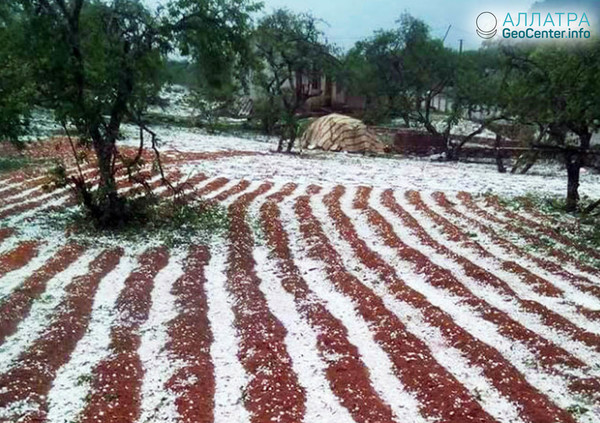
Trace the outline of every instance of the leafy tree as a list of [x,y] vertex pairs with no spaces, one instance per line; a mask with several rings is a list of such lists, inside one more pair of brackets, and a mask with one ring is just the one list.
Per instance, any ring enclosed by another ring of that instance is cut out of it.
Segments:
[[[505,118],[501,107],[503,103],[503,92],[507,76],[502,67],[502,58],[497,49],[493,48],[484,48],[477,51],[466,52],[459,55],[455,53],[453,63],[455,68],[451,75],[451,81],[445,91],[446,99],[451,102],[450,112],[443,121],[443,131],[437,133],[445,138],[446,144],[446,160],[459,160],[463,146],[488,128],[496,127],[495,122]],[[468,118],[476,125],[471,132],[457,140],[451,136],[451,130],[460,120]],[[436,129],[431,127],[426,114],[420,120],[431,133],[436,134]],[[425,97],[425,108],[429,100]]]
[[537,124],[548,137],[548,143],[536,147],[561,153],[564,157],[568,176],[566,211],[577,211],[579,196],[580,172],[589,157],[592,135],[600,128],[600,106],[596,100],[600,94],[600,81],[598,77],[598,63],[600,63],[600,41],[596,40],[568,46],[560,44],[531,47],[518,46],[506,50],[513,76],[506,92],[507,99],[506,106],[507,112],[523,121]]
[[189,67],[192,72],[193,80],[192,88],[197,99],[194,103],[198,109],[204,110],[213,103],[218,107],[232,102],[236,93],[249,90],[248,71],[253,62],[253,51],[249,39],[254,26],[249,15],[259,10],[262,6],[249,0],[211,0],[207,1],[189,0],[176,0],[169,3],[167,7],[172,24],[170,25],[176,36],[174,44],[183,55],[193,59]]
[[9,3],[1,3],[0,8],[0,140],[7,140],[19,145],[19,137],[27,132],[29,113],[33,101],[34,89],[30,76],[30,69],[27,63],[24,63],[19,55],[19,51],[22,44],[22,34],[19,30],[20,18],[19,10]]
[[[238,55],[250,23],[249,15],[257,6],[245,0],[213,0],[207,1],[171,0],[161,14],[153,14],[138,0],[115,0],[108,2],[97,0],[8,0],[8,4],[21,12],[20,28],[23,35],[22,59],[31,69],[33,80],[37,84],[40,103],[55,110],[56,118],[65,128],[74,124],[82,141],[90,144],[96,155],[100,179],[98,190],[93,191],[81,172],[72,180],[83,203],[94,219],[102,226],[118,225],[131,216],[127,201],[118,194],[115,177],[118,162],[130,170],[139,165],[144,145],[144,133],[149,134],[163,178],[155,135],[144,122],[143,115],[150,100],[155,97],[164,79],[167,54],[177,48],[201,65],[208,85],[218,86],[222,81],[221,75],[233,69],[233,58]],[[121,124],[126,120],[132,121],[140,127],[140,154],[133,160],[126,159],[119,152],[117,145]]]
[[[489,113],[494,107],[497,100],[496,93],[502,81],[501,77],[493,72],[494,67],[490,67],[494,54],[477,52],[461,55],[444,47],[442,40],[433,38],[426,23],[405,13],[397,22],[398,26],[395,30],[377,31],[372,38],[358,43],[345,59],[351,69],[349,73],[355,87],[362,87],[362,93],[368,96],[369,103],[387,108],[383,116],[402,116],[407,127],[412,123],[420,123],[429,133],[444,138],[447,149],[446,154],[448,159],[458,159],[460,151],[464,144],[485,129],[496,117]],[[471,111],[477,107],[484,117],[479,123],[479,127],[461,141],[455,142],[451,135],[452,128]],[[435,124],[432,103],[433,99],[442,93],[453,104],[450,114],[445,117],[441,128]]]
[[397,21],[398,27],[391,30],[380,30],[375,32],[374,36],[366,40],[357,42],[346,58],[352,87],[367,97],[368,107],[374,107],[380,110],[380,118],[401,115],[407,127],[412,120],[410,112],[420,108],[421,99],[426,93],[427,82],[432,76],[432,71],[436,72],[440,69],[433,65],[432,61],[438,61],[440,43],[433,43],[427,26],[424,22],[406,13]]
[[397,30],[385,31],[381,30],[368,40],[360,41],[349,51],[345,58],[346,77],[350,91],[366,97],[366,111],[363,119],[368,123],[376,124],[398,115],[403,116],[406,126],[410,126],[410,120],[408,112],[411,108],[408,81],[398,76],[398,69],[395,65],[403,54],[404,42],[401,32]]
[[128,218],[127,202],[118,195],[115,177],[117,162],[122,159],[116,146],[122,122],[128,118],[138,122],[148,100],[160,87],[160,72],[163,60],[168,50],[168,39],[161,31],[154,17],[139,2],[131,0],[116,0],[110,4],[99,1],[74,0],[70,1],[22,0],[21,4],[25,12],[24,31],[28,55],[26,59],[32,66],[35,78],[39,82],[41,102],[55,111],[56,118],[63,126],[74,125],[83,141],[90,143],[96,154],[100,179],[98,191],[92,192],[82,172],[72,180],[82,201],[94,219],[102,226],[114,225]]
[[319,77],[324,73],[330,73],[337,63],[336,59],[332,56],[332,47],[323,40],[323,35],[317,26],[318,21],[312,16],[307,14],[296,14],[284,9],[280,9],[261,19],[255,32],[254,43],[256,58],[254,80],[264,97],[263,106],[274,111],[281,110],[282,114],[277,120],[283,123],[278,147],[278,151],[282,152],[284,141],[288,141],[286,151],[291,152],[297,136],[298,128],[297,114],[311,97],[320,96],[323,92],[311,89],[311,84],[298,76]]

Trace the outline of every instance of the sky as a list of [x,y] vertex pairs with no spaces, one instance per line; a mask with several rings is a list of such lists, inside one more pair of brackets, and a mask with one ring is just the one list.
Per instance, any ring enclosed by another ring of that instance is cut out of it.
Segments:
[[[298,12],[309,11],[327,23],[322,28],[329,40],[345,49],[349,48],[357,41],[371,35],[377,28],[389,29],[395,27],[395,22],[400,16],[405,11],[418,18],[422,19],[429,25],[433,35],[442,39],[451,24],[451,27],[445,42],[445,46],[458,49],[460,40],[463,39],[464,49],[476,49],[481,45],[481,39],[476,35],[474,23],[476,15],[484,11],[481,0],[321,0],[263,0],[267,11],[280,7],[285,7]],[[533,1],[520,1],[521,10],[526,10],[532,5]]]
[[[478,15],[488,10],[503,11],[523,12],[527,12],[536,1],[532,0],[355,0],[262,0],[265,6],[262,13],[269,13],[275,9],[284,7],[296,12],[308,12],[323,20],[321,28],[328,40],[345,51],[350,48],[358,41],[370,36],[376,29],[392,29],[402,13],[407,12],[427,23],[435,37],[443,38],[450,25],[445,45],[451,48],[458,49],[462,39],[464,49],[477,49],[481,44],[482,39],[477,36],[475,22]],[[600,4],[600,0],[541,0],[545,4],[561,3],[568,6],[579,3]],[[155,4],[165,0],[145,0],[150,4]]]

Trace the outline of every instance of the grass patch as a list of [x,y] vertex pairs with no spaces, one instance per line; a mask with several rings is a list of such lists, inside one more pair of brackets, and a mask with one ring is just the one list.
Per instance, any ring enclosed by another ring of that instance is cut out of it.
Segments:
[[26,157],[16,156],[11,157],[0,157],[0,174],[14,171],[30,166],[32,163],[30,159]]
[[590,409],[581,405],[577,404],[576,404],[569,406],[566,410],[575,417],[577,418],[581,417],[590,411]]
[[[550,217],[548,221],[540,222],[553,231],[558,234],[564,235],[577,243],[593,249],[600,250],[600,215],[596,214],[568,213],[565,211],[566,201],[563,197],[556,197],[542,196],[535,194],[529,194],[524,196],[512,198],[499,198],[499,201],[506,207],[516,212],[530,208],[535,209]],[[541,236],[539,240],[541,245],[542,244],[552,248],[558,248],[554,240]],[[581,200],[580,210],[584,210],[594,200],[584,196]],[[590,261],[584,253],[580,259]],[[513,222],[515,225],[519,222]]]
[[208,242],[215,236],[223,235],[229,229],[229,217],[226,209],[221,205],[201,200],[197,201],[183,201],[165,200],[159,201],[157,197],[150,196],[128,200],[129,211],[134,217],[125,224],[114,229],[98,228],[84,209],[80,207],[66,209],[47,215],[38,215],[38,223],[48,229],[55,231],[64,231],[71,237],[84,244],[93,245],[105,242],[109,244],[121,241],[135,243],[145,242],[150,243],[157,242],[170,248]]
[[263,229],[260,214],[254,215],[248,215],[248,224],[253,232],[255,243],[260,246],[264,246],[266,243],[266,235]]

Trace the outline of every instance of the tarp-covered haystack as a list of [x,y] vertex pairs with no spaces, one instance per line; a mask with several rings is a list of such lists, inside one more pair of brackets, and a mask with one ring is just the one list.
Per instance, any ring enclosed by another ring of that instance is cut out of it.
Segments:
[[320,149],[328,151],[340,151],[362,153],[368,152],[379,153],[383,153],[385,148],[384,144],[377,138],[376,134],[369,130],[365,124],[359,120],[346,116],[338,114],[331,114],[315,120],[307,129],[302,137],[301,141],[303,148],[312,149]]

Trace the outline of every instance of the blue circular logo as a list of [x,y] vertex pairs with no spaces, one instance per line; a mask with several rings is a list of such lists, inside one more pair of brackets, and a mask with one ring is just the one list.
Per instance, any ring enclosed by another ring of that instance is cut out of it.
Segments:
[[479,36],[484,39],[490,39],[494,37],[497,33],[497,18],[493,13],[489,12],[482,12],[477,16],[476,23],[477,29],[476,31]]

